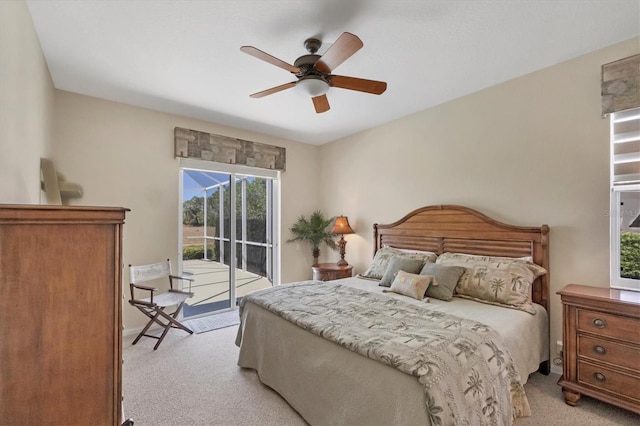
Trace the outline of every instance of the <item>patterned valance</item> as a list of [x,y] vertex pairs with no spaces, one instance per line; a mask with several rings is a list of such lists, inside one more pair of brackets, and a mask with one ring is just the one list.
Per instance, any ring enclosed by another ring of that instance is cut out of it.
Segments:
[[268,169],[284,171],[286,166],[286,149],[284,148],[240,139],[176,127],[174,131],[175,141],[175,157],[196,159]]
[[605,115],[630,109],[640,107],[640,54],[602,65],[602,83],[601,87],[602,103],[602,114]]

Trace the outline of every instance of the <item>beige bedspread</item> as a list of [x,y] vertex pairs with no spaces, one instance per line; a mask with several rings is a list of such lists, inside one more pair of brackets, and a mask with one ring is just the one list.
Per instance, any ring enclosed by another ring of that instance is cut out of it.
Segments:
[[[335,343],[329,342],[283,319],[252,302],[250,296],[245,303],[237,342],[240,347],[239,365],[256,369],[262,381],[276,390],[308,421],[313,424],[449,424],[455,415],[461,423],[466,408],[458,406],[464,404],[465,395],[477,397],[479,413],[491,416],[496,408],[491,400],[495,395],[479,398],[472,383],[457,384],[456,395],[447,395],[445,390],[433,400],[431,405],[440,409],[424,410],[429,402],[415,377],[409,375],[415,372],[405,364],[404,372],[381,364],[386,356],[387,363],[403,364],[400,360],[381,349],[371,360],[339,346],[339,338]],[[371,282],[365,284],[363,279],[344,280],[350,287],[343,287],[343,291],[354,293],[353,287],[372,286]],[[510,424],[511,411],[507,410],[500,414],[497,424]],[[414,307],[425,303],[416,301],[412,304],[402,304],[405,309],[415,313]],[[323,284],[308,284],[306,291],[318,292]],[[394,300],[385,296],[364,297],[368,303],[377,299]],[[273,297],[267,304],[276,303],[279,297]],[[466,380],[473,383],[475,376],[468,376]],[[269,292],[275,294],[279,292],[277,288]],[[316,328],[317,334],[322,334],[321,328]],[[290,301],[281,306],[292,306]],[[509,353],[503,347],[500,353]],[[318,306],[332,302],[326,300]],[[335,281],[329,288],[336,287]],[[296,300],[302,299],[298,293]],[[479,422],[477,417],[472,422]]]
[[[540,363],[549,359],[549,317],[547,312],[541,305],[533,304],[536,314],[532,315],[522,311],[499,307],[470,300],[454,297],[453,301],[443,301],[431,298],[428,302],[430,309],[437,310],[484,323],[498,332],[510,351],[523,384],[527,381],[528,375],[538,370]],[[377,281],[353,277],[349,278],[333,281],[371,292],[388,295],[388,297],[402,299],[408,303],[422,304],[426,301],[419,301],[392,293],[382,293],[385,288],[378,286]]]

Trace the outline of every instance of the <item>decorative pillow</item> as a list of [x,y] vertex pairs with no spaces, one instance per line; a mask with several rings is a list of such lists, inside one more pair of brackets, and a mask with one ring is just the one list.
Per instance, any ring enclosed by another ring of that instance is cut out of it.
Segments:
[[434,278],[431,284],[427,289],[426,296],[446,301],[452,300],[454,292],[460,278],[465,271],[465,268],[461,266],[448,266],[435,263],[425,263],[419,274],[424,275],[433,276]]
[[521,310],[532,314],[536,313],[531,300],[531,287],[535,277],[533,272],[524,263],[512,262],[506,266],[494,267],[483,265],[473,265],[465,272],[467,279],[463,281],[464,274],[456,288],[457,296],[485,303]]
[[425,262],[421,259],[415,259],[400,257],[394,257],[389,262],[386,270],[379,284],[381,286],[386,287],[390,287],[395,278],[397,272],[401,270],[413,274],[417,274],[422,268]]
[[360,277],[378,280],[382,279],[391,258],[398,257],[414,259],[419,259],[425,262],[434,262],[437,257],[434,253],[405,253],[397,249],[389,247],[381,247],[376,253],[372,262],[366,272],[360,275]]
[[533,263],[531,257],[513,258],[489,256],[482,256],[457,253],[444,253],[437,258],[436,263],[451,266],[464,266],[467,270],[461,277],[459,281],[459,285],[464,285],[470,278],[469,268],[476,266],[486,266],[490,268],[505,269],[514,263],[526,266],[533,274],[535,279],[547,273],[546,269],[538,265]]
[[397,272],[389,290],[383,290],[400,294],[414,298],[418,300],[422,300],[429,285],[434,277],[423,275],[412,274],[401,270]]

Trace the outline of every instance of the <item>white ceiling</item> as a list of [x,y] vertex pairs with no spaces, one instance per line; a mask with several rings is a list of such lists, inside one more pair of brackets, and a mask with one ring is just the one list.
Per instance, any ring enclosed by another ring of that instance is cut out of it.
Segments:
[[[418,0],[414,1],[352,0],[111,0],[26,0],[56,89],[64,90],[314,144],[322,144],[398,118],[618,42],[640,35],[640,0]],[[323,40],[320,55],[345,31],[359,35],[365,46],[335,70],[335,74],[386,81],[389,89],[380,96],[333,88],[327,94],[332,110],[316,115],[311,101],[291,89],[259,99],[249,99],[249,94],[295,80],[288,72],[239,51],[241,45],[252,45],[290,64],[306,52],[302,42],[312,36]]]

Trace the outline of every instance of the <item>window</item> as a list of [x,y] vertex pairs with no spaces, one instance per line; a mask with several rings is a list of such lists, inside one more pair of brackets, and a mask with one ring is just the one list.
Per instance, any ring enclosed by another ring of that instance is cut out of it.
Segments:
[[610,286],[616,288],[640,291],[640,108],[611,114],[611,208],[610,212],[611,228],[611,279]]

